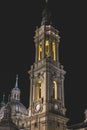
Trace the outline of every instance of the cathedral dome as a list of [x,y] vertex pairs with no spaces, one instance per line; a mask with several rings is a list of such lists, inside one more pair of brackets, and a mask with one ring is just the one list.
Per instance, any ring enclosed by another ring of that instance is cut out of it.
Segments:
[[15,115],[13,114],[18,113],[24,115],[28,115],[28,112],[26,108],[21,102],[13,101],[9,103],[11,104],[10,105],[12,110],[12,115]]
[[[27,116],[28,115],[28,111],[24,105],[20,102],[20,89],[18,87],[18,75],[16,75],[16,80],[15,87],[12,89],[11,94],[11,98],[9,95],[9,104],[11,108],[11,113],[12,117],[14,115],[23,115]],[[1,107],[0,112],[0,119],[2,119],[4,114],[4,110],[6,105],[5,105]]]
[[[26,115],[27,116],[28,115],[28,111],[25,106],[21,103],[16,101],[13,101],[9,102],[9,104],[11,108],[11,113],[12,117],[14,115],[20,114],[18,115]],[[3,106],[0,110],[0,118],[1,120],[4,114],[4,112],[5,106]]]

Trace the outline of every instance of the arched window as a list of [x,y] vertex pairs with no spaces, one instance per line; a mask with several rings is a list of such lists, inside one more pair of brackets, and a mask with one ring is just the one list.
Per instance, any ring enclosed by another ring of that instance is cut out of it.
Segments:
[[40,43],[38,47],[38,61],[42,60],[41,59],[42,53],[42,43]]
[[39,80],[37,84],[37,91],[36,98],[39,99],[41,98],[41,81]]
[[57,83],[54,79],[53,84],[53,98],[56,99],[58,98],[57,91]]
[[53,58],[54,61],[56,61],[56,45],[54,41],[52,44],[52,46]]
[[46,57],[49,57],[49,40],[46,40],[45,45],[45,51]]

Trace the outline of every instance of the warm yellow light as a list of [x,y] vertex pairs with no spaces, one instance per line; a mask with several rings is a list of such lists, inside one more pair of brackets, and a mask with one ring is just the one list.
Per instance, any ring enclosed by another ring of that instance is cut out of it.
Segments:
[[38,82],[39,83],[41,83],[40,79]]
[[53,98],[56,99],[58,98],[57,91],[57,82],[55,81],[53,81]]
[[49,57],[49,40],[46,40],[45,45],[45,51],[46,57]]
[[40,43],[38,47],[38,61],[42,60],[41,59],[42,49],[42,43]]
[[37,84],[37,99],[40,99],[41,97],[41,81],[39,80]]
[[52,44],[53,57],[53,60],[56,61],[56,45],[54,41]]

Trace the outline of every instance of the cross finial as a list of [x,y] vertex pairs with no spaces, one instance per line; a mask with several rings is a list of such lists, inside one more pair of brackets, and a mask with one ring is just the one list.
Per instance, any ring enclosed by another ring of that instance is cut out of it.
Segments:
[[15,88],[19,87],[18,86],[18,73],[16,76],[16,81]]

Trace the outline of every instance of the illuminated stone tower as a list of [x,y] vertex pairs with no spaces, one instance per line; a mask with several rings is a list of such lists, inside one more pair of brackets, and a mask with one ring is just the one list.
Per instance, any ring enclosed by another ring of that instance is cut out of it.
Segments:
[[60,64],[59,59],[59,46],[60,40],[59,31],[52,26],[51,20],[51,16],[50,11],[49,12],[47,5],[46,7],[42,13],[42,17],[41,26],[38,28],[36,28],[34,39],[35,45],[35,61],[31,68],[29,72],[30,78],[30,88],[29,115],[29,122],[30,130],[65,130],[66,128],[66,124],[68,120],[65,116],[66,108],[65,109],[64,98],[64,78],[65,72],[63,68],[63,65]]

